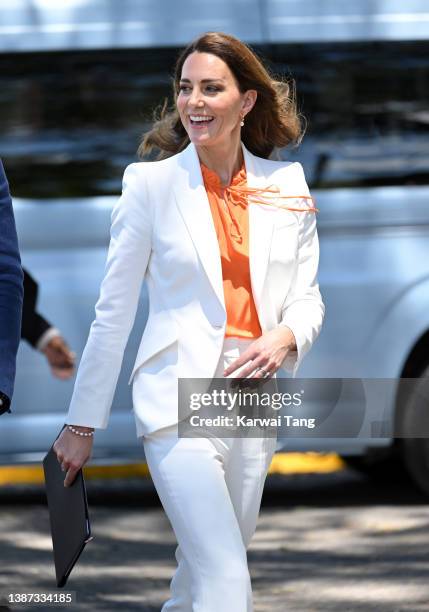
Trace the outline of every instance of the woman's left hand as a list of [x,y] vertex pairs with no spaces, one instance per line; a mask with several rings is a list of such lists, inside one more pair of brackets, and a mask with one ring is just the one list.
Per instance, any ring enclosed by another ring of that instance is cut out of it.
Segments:
[[[274,373],[278,370],[289,352],[296,350],[296,342],[294,334],[288,326],[282,326],[266,332],[249,345],[245,351],[232,363],[224,370],[224,376],[227,376],[248,362],[250,362],[247,366],[242,369],[240,373],[240,378],[259,378],[263,379],[271,378]],[[253,376],[249,376],[255,369],[257,369]]]

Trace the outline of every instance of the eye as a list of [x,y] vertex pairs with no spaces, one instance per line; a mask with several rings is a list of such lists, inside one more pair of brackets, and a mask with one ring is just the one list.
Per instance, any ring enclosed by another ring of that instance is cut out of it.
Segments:
[[216,86],[212,85],[208,85],[206,89],[207,89],[208,92],[213,93],[220,91],[220,89]]
[[183,91],[188,90],[191,88],[187,85],[180,85],[179,87],[179,91]]

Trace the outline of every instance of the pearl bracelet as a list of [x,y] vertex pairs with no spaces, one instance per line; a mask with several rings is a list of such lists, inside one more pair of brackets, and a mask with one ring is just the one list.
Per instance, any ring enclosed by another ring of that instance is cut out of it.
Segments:
[[93,436],[94,434],[94,432],[81,432],[77,430],[72,426],[71,425],[67,425],[67,428],[73,432],[74,433],[81,436]]

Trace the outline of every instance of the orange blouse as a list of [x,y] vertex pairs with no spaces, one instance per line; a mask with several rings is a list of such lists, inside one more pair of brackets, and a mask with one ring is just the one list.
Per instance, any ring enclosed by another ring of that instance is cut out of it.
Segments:
[[229,187],[247,187],[245,163],[233,177],[230,186],[222,187],[219,176],[200,162],[201,170],[211,209],[214,224],[219,244],[221,260],[225,304],[227,316],[225,336],[232,336],[248,338],[259,337],[262,333],[252,293],[249,262],[249,226],[247,202],[243,202],[243,197]]

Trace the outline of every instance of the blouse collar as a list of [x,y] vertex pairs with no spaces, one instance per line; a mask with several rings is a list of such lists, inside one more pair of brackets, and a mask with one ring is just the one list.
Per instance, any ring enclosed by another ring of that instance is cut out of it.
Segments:
[[222,186],[221,180],[218,174],[214,171],[210,169],[206,166],[200,161],[201,170],[204,181],[207,187],[217,190],[227,189],[232,186],[238,186],[246,184],[246,170],[244,160],[240,168],[236,171],[232,177],[230,185],[226,186]]

